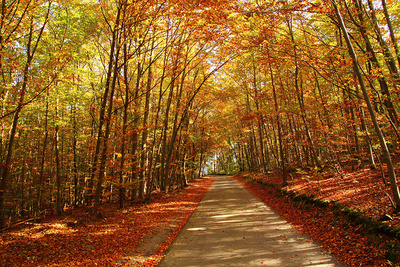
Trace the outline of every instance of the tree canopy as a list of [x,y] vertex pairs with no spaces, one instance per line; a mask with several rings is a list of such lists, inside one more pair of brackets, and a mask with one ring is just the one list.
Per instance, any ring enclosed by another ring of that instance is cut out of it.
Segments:
[[400,26],[400,2],[391,0],[323,0],[303,1],[293,0],[197,1],[175,0],[95,0],[77,1],[47,0],[14,1],[2,0],[0,16],[0,228],[5,227],[9,218],[36,216],[50,210],[61,214],[65,208],[91,204],[95,212],[103,201],[117,201],[122,209],[126,200],[142,199],[149,202],[153,190],[172,191],[186,186],[189,181],[207,172],[233,173],[242,170],[283,173],[283,184],[290,179],[291,173],[304,168],[341,173],[344,162],[355,162],[357,167],[385,168],[390,179],[394,204],[400,207],[395,165],[399,149],[400,52],[398,45]]

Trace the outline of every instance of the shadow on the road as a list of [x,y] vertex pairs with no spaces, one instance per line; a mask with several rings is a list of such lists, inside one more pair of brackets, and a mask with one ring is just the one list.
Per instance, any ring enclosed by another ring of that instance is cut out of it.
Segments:
[[227,176],[221,176],[216,180],[203,199],[201,203],[171,247],[166,257],[158,266],[292,266],[343,266],[336,263],[334,259],[325,252],[307,236],[296,231],[274,211],[267,207],[232,178]]

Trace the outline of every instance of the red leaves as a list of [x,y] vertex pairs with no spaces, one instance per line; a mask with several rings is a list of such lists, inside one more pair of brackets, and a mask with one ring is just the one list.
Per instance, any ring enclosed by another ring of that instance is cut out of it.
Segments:
[[[369,239],[357,233],[359,229],[355,226],[347,225],[345,217],[338,219],[329,208],[325,210],[317,209],[299,209],[292,204],[287,196],[281,197],[276,197],[274,192],[269,192],[257,184],[252,184],[248,183],[244,180],[237,178],[246,188],[263,201],[277,211],[297,229],[309,235],[326,249],[335,255],[338,260],[350,266],[386,266],[386,260],[382,255],[386,254],[381,248],[383,245],[385,238],[380,238],[380,241],[373,242]],[[295,184],[302,190],[301,193],[306,193],[311,194],[318,191],[318,186],[312,187],[314,177],[309,177],[308,180],[297,178],[292,186]],[[274,184],[281,179],[277,174],[263,178],[267,181]],[[362,198],[357,198],[359,202],[366,201]],[[345,189],[349,189],[350,185],[345,186],[341,185]],[[362,184],[357,184],[358,188]],[[374,179],[372,182],[377,183]],[[340,190],[336,191],[340,194]],[[355,188],[353,183],[352,188]]]
[[256,117],[255,115],[250,113],[246,113],[246,114],[242,116],[242,121],[250,121],[256,118]]
[[[142,242],[146,242],[148,237],[147,233],[151,233],[163,226],[170,224],[173,218],[177,217],[181,218],[180,225],[182,226],[196,207],[211,183],[213,179],[204,179],[192,184],[183,191],[168,194],[158,193],[150,204],[144,205],[137,203],[132,205],[123,211],[115,209],[116,205],[104,205],[100,209],[104,219],[91,218],[87,208],[81,208],[71,211],[71,215],[63,217],[57,217],[42,223],[27,225],[23,228],[0,234],[0,266],[115,266],[117,261],[124,264],[123,258]],[[158,248],[157,255],[144,261],[144,266],[155,266],[174,238],[179,229],[171,234],[163,245]]]

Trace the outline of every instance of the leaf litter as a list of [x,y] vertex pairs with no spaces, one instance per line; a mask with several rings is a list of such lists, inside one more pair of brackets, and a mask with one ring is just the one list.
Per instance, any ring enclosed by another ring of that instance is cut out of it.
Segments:
[[[344,214],[336,215],[333,208],[334,202],[353,210],[362,212],[366,216],[378,222],[384,214],[390,214],[391,218],[387,223],[394,228],[400,226],[400,218],[391,205],[388,196],[391,196],[390,187],[382,178],[379,170],[371,170],[363,169],[355,171],[348,170],[341,175],[329,173],[318,173],[311,170],[307,172],[292,173],[292,179],[286,186],[282,187],[282,174],[272,173],[265,175],[246,172],[240,173],[235,178],[262,201],[274,209],[296,229],[310,236],[329,252],[335,255],[337,260],[349,266],[400,266],[400,263],[396,263],[387,259],[388,252],[385,247],[397,243],[396,238],[377,233],[371,233],[362,229],[362,225],[355,225],[347,222]],[[279,195],[277,190],[271,190],[272,187],[282,189],[288,192],[294,192],[298,195],[304,194],[332,203],[325,208],[326,209],[296,205],[288,195]],[[260,180],[271,186],[264,186],[260,183],[255,183],[254,180]]]
[[[23,266],[27,267],[40,266],[52,267],[61,266],[156,266],[158,262],[177,234],[196,207],[213,181],[213,177],[205,179],[198,179],[183,190],[172,192],[167,194],[159,191],[153,194],[151,202],[145,205],[141,202],[131,203],[123,210],[118,210],[116,203],[102,204],[101,209],[102,218],[93,218],[88,207],[82,207],[70,210],[68,215],[47,217],[41,223],[27,223],[20,225],[16,228],[0,234],[0,266]],[[152,255],[148,255],[137,264],[132,254],[141,254],[137,249],[141,247],[159,231],[163,231],[172,225],[174,226],[173,230],[165,233],[164,239],[158,241],[162,245],[157,248]]]

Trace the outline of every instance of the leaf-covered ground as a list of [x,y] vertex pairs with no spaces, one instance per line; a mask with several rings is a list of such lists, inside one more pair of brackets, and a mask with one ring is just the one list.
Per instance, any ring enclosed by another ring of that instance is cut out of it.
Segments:
[[153,196],[151,203],[144,205],[140,203],[133,204],[122,210],[118,210],[115,204],[106,204],[101,207],[102,218],[98,219],[91,217],[88,208],[81,208],[70,211],[70,215],[48,218],[39,223],[25,224],[14,229],[0,234],[0,266],[106,266],[126,266],[132,263],[125,260],[127,255],[133,252],[140,253],[134,249],[149,238],[154,229],[160,229],[180,217],[180,225],[162,245],[151,259],[143,263],[147,266],[155,266],[179,230],[185,223],[204,195],[214,178],[199,179],[184,190],[167,194],[159,192]]
[[[98,219],[91,217],[88,208],[81,208],[70,211],[69,215],[48,218],[39,223],[25,224],[0,234],[0,266],[132,266],[132,257],[126,256],[140,254],[139,246],[150,239],[155,230],[164,228],[177,220],[179,225],[173,233],[166,237],[165,241],[154,254],[141,264],[145,266],[156,266],[158,262],[197,205],[212,182],[213,178],[199,180],[182,191],[166,194],[159,192],[154,195],[150,204],[133,203],[123,210],[116,209],[116,204],[106,204],[101,207],[102,218]],[[298,205],[291,200],[289,196],[277,196],[277,190],[273,187],[266,187],[249,181],[256,179],[265,181],[278,186],[282,184],[282,178],[277,172],[264,176],[247,173],[242,173],[236,177],[245,187],[277,211],[296,228],[309,235],[336,256],[338,260],[350,266],[400,266],[400,263],[388,262],[388,246],[395,246],[397,241],[383,234],[372,234],[364,231],[360,225],[351,225],[343,215],[336,215],[331,205],[325,208],[317,208]],[[378,221],[383,214],[391,214],[393,218],[388,223],[393,226],[399,226],[399,217],[395,215],[389,201],[390,187],[384,183],[379,170],[360,170],[355,172],[347,171],[341,175],[333,173],[298,172],[292,174],[293,180],[283,189],[301,194],[314,195],[320,199],[338,202],[364,212],[364,214]]]
[[[325,248],[336,256],[339,261],[350,266],[400,266],[400,264],[388,261],[388,247],[398,246],[398,239],[383,234],[367,232],[361,225],[354,224],[342,214],[336,214],[332,203],[325,208],[318,208],[293,202],[289,196],[278,196],[276,188],[263,186],[259,183],[254,183],[254,180],[261,180],[278,187],[282,184],[282,176],[275,173],[264,175],[259,175],[247,173],[242,173],[236,177],[244,186],[270,206],[276,210],[296,228],[301,231],[310,235],[313,239],[322,244]],[[379,170],[364,170],[343,172],[342,175],[332,173],[330,174],[307,172],[301,172],[292,175],[293,179],[283,189],[290,192],[294,192],[298,195],[303,194],[312,195],[319,199],[341,204],[363,212],[363,214],[379,222],[383,214],[391,214],[393,218],[387,222],[393,226],[398,226],[399,217],[393,214],[394,210],[389,201],[391,194],[389,185],[385,185]],[[393,254],[392,257],[396,258],[399,254]]]
[[[302,193],[314,194],[318,198],[330,201],[336,201],[363,211],[369,216],[375,219],[379,219],[383,214],[392,214],[394,210],[391,204],[392,192],[389,183],[388,178],[383,178],[380,170],[362,169],[354,172],[350,171],[342,173],[342,176],[334,173],[328,174],[319,173],[311,175],[307,173],[295,175],[296,177],[285,189],[292,190]],[[397,220],[394,220],[390,222],[397,225]],[[387,180],[385,184],[383,179]]]

